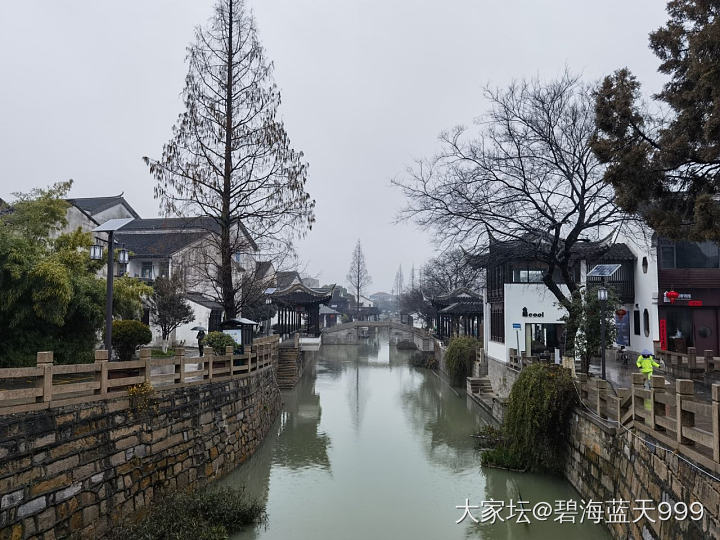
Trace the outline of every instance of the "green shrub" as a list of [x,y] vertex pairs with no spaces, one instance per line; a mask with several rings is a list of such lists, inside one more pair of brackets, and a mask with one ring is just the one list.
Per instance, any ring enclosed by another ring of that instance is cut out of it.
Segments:
[[476,350],[478,346],[478,341],[474,338],[466,336],[456,337],[451,339],[445,355],[445,360],[446,368],[451,379],[452,384],[456,386],[465,386],[465,380],[472,372],[472,365],[476,357]]
[[237,344],[231,336],[222,332],[214,331],[207,334],[204,340],[204,345],[211,347],[216,355],[224,355],[227,346],[236,347]]
[[554,364],[534,363],[522,370],[511,391],[502,429],[502,442],[496,449],[485,452],[482,457],[483,463],[515,469],[524,469],[561,474],[564,466],[565,453],[564,449],[569,433],[569,422],[577,397],[570,371]]
[[148,325],[136,320],[115,320],[112,324],[112,343],[118,353],[119,359],[125,361],[131,359],[137,346],[149,343],[152,339],[152,334]]
[[225,539],[242,527],[263,522],[266,518],[264,507],[257,501],[248,499],[244,490],[226,488],[217,490],[206,490],[195,492],[178,492],[153,504],[148,514],[138,523],[115,527],[109,538],[116,540],[158,539],[191,540],[216,540]]

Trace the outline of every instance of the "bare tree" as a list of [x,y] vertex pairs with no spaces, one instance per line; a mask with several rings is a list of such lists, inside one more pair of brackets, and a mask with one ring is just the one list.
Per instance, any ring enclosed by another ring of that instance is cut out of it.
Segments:
[[367,270],[365,259],[359,238],[353,252],[351,264],[346,278],[350,284],[350,288],[356,292],[356,309],[357,317],[359,320],[360,306],[360,297],[364,289],[372,283],[372,279]]
[[[442,151],[432,159],[418,162],[403,179],[395,180],[410,201],[402,216],[436,232],[440,243],[456,243],[475,251],[485,251],[492,239],[513,241],[522,246],[524,253],[544,264],[543,282],[568,312],[572,312],[572,294],[579,288],[571,269],[573,248],[582,238],[597,239],[622,222],[625,217],[614,204],[614,190],[603,182],[603,167],[591,150],[590,144],[595,131],[593,92],[575,77],[566,73],[559,79],[546,84],[536,81],[512,83],[507,89],[486,89],[485,95],[491,106],[488,116],[478,122],[479,134],[473,139],[462,126],[441,135]],[[569,291],[564,291],[553,277],[559,272]],[[574,335],[574,326],[569,321],[568,336]]]
[[464,288],[476,291],[484,286],[484,270],[470,264],[468,258],[462,250],[456,249],[445,252],[430,260],[423,266],[420,283],[420,288],[428,298],[439,295],[448,294],[459,288]]
[[242,287],[237,285],[233,266],[234,260],[251,249],[253,241],[260,244],[260,248],[281,251],[276,245],[290,243],[296,234],[302,235],[314,222],[314,202],[305,191],[307,164],[303,162],[303,154],[293,149],[282,122],[276,118],[281,96],[272,78],[272,64],[267,62],[256,32],[255,23],[243,0],[218,0],[212,17],[206,27],[196,29],[195,42],[187,49],[188,72],[183,93],[186,109],[179,117],[173,129],[173,136],[165,146],[160,159],[143,158],[156,180],[155,196],[160,199],[165,214],[206,216],[211,219],[207,229],[212,233],[207,251],[206,278],[213,283],[227,318],[236,316],[238,307],[235,296]]

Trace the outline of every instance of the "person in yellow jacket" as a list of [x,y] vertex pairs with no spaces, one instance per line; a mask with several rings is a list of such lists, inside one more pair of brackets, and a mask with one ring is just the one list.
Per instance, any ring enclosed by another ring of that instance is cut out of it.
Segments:
[[647,375],[648,381],[653,376],[653,367],[661,367],[655,360],[651,352],[647,349],[643,349],[641,353],[638,357],[636,363],[637,367],[640,368],[641,372]]

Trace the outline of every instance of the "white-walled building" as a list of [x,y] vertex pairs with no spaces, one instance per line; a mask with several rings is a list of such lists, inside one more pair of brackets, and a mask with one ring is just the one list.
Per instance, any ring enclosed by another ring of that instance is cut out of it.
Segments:
[[[599,278],[587,278],[588,270],[598,263],[617,263],[621,268],[605,282],[615,290],[621,304],[608,307],[614,310],[617,329],[616,347],[623,345],[633,354],[646,349],[652,351],[656,348],[683,353],[693,346],[699,356],[710,350],[715,357],[720,353],[720,244],[712,242],[674,241],[660,237],[646,229],[616,234],[600,242],[580,242],[573,249],[572,270],[580,286],[599,284]],[[510,348],[532,355],[564,349],[564,309],[542,281],[542,264],[534,260],[522,246],[512,242],[493,243],[485,255],[474,258],[473,264],[487,268],[487,288],[485,296],[485,342],[488,356],[500,361],[508,361]],[[556,282],[566,294],[568,290],[558,275]]]
[[[511,348],[529,356],[546,355],[557,357],[564,351],[566,338],[564,318],[567,312],[550,289],[542,281],[544,264],[534,259],[522,242],[495,242],[485,256],[476,258],[474,264],[481,265],[487,269],[487,287],[485,292],[484,333],[487,354],[493,359],[505,362],[509,360]],[[653,276],[649,255],[639,243],[613,242],[609,238],[598,242],[580,242],[573,249],[571,270],[580,286],[599,285],[599,279],[587,277],[588,270],[597,264],[617,264],[621,267],[614,275],[606,280],[607,287],[613,288],[620,301],[620,305],[607,307],[616,312],[615,317],[619,329],[626,328],[618,333],[617,346],[624,345],[631,350],[652,349],[652,341],[658,337],[649,327],[647,334],[633,323],[639,311],[642,323],[644,310],[650,320],[657,320],[657,304],[653,305],[653,279],[656,287],[657,281]],[[557,271],[555,282],[562,293],[568,295],[569,290]],[[643,271],[643,263],[647,259],[647,271]]]
[[[151,284],[159,277],[169,277],[181,272],[186,290],[186,296],[195,316],[195,320],[176,329],[171,337],[171,342],[179,345],[196,346],[196,332],[189,329],[196,326],[203,326],[210,330],[217,329],[222,319],[223,307],[213,298],[217,295],[207,275],[208,259],[217,259],[217,251],[212,236],[217,231],[217,223],[210,217],[190,217],[142,219],[120,194],[121,196],[67,199],[69,206],[66,214],[67,224],[61,232],[70,232],[79,228],[84,231],[91,231],[110,219],[129,218],[134,219],[115,233],[115,248],[123,247],[131,253],[127,266],[116,263],[114,276],[119,277],[125,275],[143,280]],[[238,252],[234,258],[233,272],[236,282],[249,272],[265,275],[275,272],[271,264],[257,262],[258,247],[245,229],[240,225],[235,233],[240,240]],[[150,325],[153,334],[153,344],[161,344],[161,334],[146,312],[143,320]],[[95,239],[101,243],[108,243],[105,233],[95,233]],[[104,266],[101,274],[107,273]]]

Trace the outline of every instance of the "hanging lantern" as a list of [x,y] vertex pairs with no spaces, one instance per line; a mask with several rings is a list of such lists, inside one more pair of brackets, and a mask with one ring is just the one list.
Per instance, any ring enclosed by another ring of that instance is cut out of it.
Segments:
[[103,256],[103,248],[102,246],[98,244],[93,244],[95,245],[90,246],[90,256],[91,260],[102,260]]
[[124,247],[118,251],[118,262],[121,264],[127,264],[129,259],[129,254],[127,250]]
[[669,300],[671,304],[674,304],[676,300],[677,300],[679,296],[678,292],[674,290],[671,290],[667,292],[666,291],[665,295]]
[[621,308],[617,310],[615,312],[620,319],[622,319],[627,313],[627,311],[625,309]]

